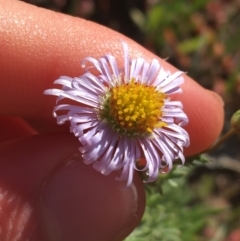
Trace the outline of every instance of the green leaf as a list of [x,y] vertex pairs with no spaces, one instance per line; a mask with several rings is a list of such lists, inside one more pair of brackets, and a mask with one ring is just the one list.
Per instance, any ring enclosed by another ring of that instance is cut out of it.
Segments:
[[208,42],[208,40],[205,35],[200,35],[193,38],[187,39],[177,45],[177,48],[181,53],[186,54],[197,51],[198,50],[205,46]]

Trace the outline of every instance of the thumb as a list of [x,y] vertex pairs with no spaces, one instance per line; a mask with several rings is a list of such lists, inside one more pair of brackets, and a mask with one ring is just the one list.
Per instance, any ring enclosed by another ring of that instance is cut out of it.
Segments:
[[[4,223],[2,233],[7,237],[11,232],[12,237],[22,237],[18,240],[38,240],[71,241],[84,240],[88,241],[103,240],[122,240],[133,230],[140,220],[143,214],[145,201],[143,185],[137,174],[134,178],[134,181],[130,188],[124,189],[125,183],[114,180],[119,175],[115,172],[108,176],[104,176],[82,162],[81,157],[74,155],[75,150],[77,150],[78,142],[70,134],[64,133],[56,133],[45,135],[36,135],[1,144],[0,149],[0,190],[1,194],[6,193],[0,203],[0,208],[5,211],[4,216],[0,216],[0,220]],[[6,203],[11,203],[11,205],[6,208]]]

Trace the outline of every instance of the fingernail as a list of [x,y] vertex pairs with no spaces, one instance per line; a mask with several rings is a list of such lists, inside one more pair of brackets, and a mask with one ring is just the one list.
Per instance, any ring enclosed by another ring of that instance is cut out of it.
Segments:
[[80,157],[69,159],[66,164],[59,168],[45,183],[39,203],[39,213],[44,231],[50,240],[61,241],[66,240],[70,241],[81,240],[92,241],[99,240],[119,240],[118,237],[124,237],[135,227],[141,218],[144,208],[144,193],[143,189],[139,188],[133,183],[130,188],[124,189],[126,184],[115,180],[117,174],[113,172],[110,176],[105,176],[93,169],[91,165],[88,166],[83,163]]

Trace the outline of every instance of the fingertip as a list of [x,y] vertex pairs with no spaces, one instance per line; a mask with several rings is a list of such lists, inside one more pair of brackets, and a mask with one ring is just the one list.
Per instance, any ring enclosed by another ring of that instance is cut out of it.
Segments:
[[207,149],[217,139],[221,132],[223,126],[224,116],[223,102],[221,98],[215,93],[211,91],[207,90],[203,88],[193,81],[187,76],[184,85],[182,86],[183,90],[183,93],[177,97],[183,102],[184,110],[187,114],[189,119],[189,124],[184,128],[188,131],[190,138],[190,145],[185,151],[185,155],[192,155],[203,151]]

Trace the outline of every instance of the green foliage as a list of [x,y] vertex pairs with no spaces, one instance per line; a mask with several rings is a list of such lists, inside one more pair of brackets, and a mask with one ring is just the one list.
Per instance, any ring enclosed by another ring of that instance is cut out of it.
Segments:
[[201,35],[199,36],[198,36],[185,40],[178,44],[178,46],[177,46],[179,51],[186,54],[196,51],[198,49],[200,49],[206,45],[208,41],[208,39],[206,35]]
[[[190,19],[193,13],[199,11],[203,9],[207,0],[197,0],[193,1],[159,1],[159,4],[156,4],[149,12],[148,16],[147,29],[148,33],[153,34],[154,38],[157,43],[157,48],[161,51],[162,48],[168,47],[168,44],[164,35],[165,32],[170,30],[173,34],[172,37],[177,38],[180,50],[186,53],[190,52],[195,51],[205,43],[206,43],[205,37],[201,36],[197,36],[192,38],[192,31],[194,31],[195,26]],[[191,48],[187,47],[190,43]],[[180,41],[185,41],[185,45],[183,42]]]
[[[155,186],[146,186],[146,190],[147,200],[145,213],[139,226],[134,231],[125,241],[181,241],[191,240],[192,241],[201,241],[205,240],[201,235],[203,230],[207,226],[209,217],[219,212],[220,211],[214,208],[209,208],[206,204],[200,203],[194,203],[196,196],[194,190],[191,189],[187,183],[186,178],[189,173],[194,169],[195,165],[185,166],[181,168],[177,168],[168,174],[161,174],[160,177]],[[160,183],[163,195],[158,192]],[[202,161],[198,161],[198,165]]]

